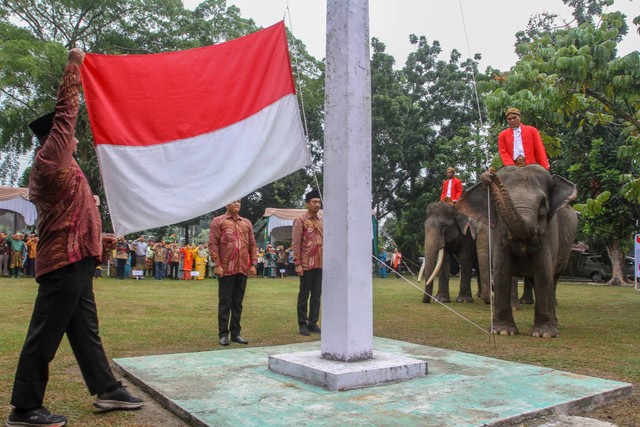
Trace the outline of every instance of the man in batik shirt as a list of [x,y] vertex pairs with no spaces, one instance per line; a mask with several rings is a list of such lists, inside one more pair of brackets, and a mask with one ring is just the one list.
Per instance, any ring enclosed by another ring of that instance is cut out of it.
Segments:
[[96,266],[100,264],[104,250],[115,248],[115,236],[102,236],[101,219],[91,190],[84,174],[74,158],[78,142],[74,134],[79,105],[80,69],[84,59],[84,51],[74,48],[69,53],[54,112],[38,119],[29,125],[39,140],[40,145],[36,152],[29,178],[29,199],[37,207],[39,222],[39,239],[36,260],[36,279],[39,287],[26,339],[19,358],[11,401],[13,407],[5,426],[65,426],[67,417],[51,413],[42,405],[49,376],[49,366],[65,334],[72,349],[90,394],[98,396],[93,405],[102,410],[135,409],[143,406],[143,401],[130,395],[113,375],[99,335],[97,311],[92,284]]
[[300,334],[307,336],[312,332],[320,334],[321,330],[317,323],[319,319],[322,288],[322,268],[323,224],[322,220],[318,215],[321,205],[320,194],[316,189],[305,194],[306,212],[294,220],[292,234],[292,245],[294,256],[295,272],[300,278],[300,283],[297,306],[297,314]]
[[219,282],[219,290],[218,321],[220,344],[224,346],[229,345],[229,332],[232,341],[242,344],[248,344],[248,341],[241,336],[241,325],[242,305],[246,288],[247,277],[255,277],[257,261],[257,247],[251,222],[239,215],[241,204],[239,199],[226,206],[225,214],[215,217],[211,222],[209,240],[209,254],[216,266],[214,272]]

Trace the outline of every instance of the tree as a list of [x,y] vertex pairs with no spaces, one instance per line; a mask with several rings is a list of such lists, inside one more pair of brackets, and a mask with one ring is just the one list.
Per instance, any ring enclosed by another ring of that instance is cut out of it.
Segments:
[[400,250],[410,258],[417,259],[423,239],[422,222],[429,202],[438,200],[440,188],[447,167],[454,166],[463,180],[468,179],[477,169],[479,163],[487,165],[486,145],[481,135],[473,83],[479,57],[462,61],[459,53],[453,50],[447,60],[438,59],[442,49],[436,40],[430,45],[426,38],[413,35],[409,38],[416,50],[409,55],[403,70],[393,70],[394,59],[385,52],[385,45],[376,39],[372,40],[373,54],[372,58],[373,192],[372,206],[378,219],[391,215],[398,221],[394,239]]
[[484,90],[491,90],[486,99],[487,108],[497,123],[508,106],[517,106],[527,113],[527,118],[540,129],[550,157],[557,157],[552,163],[552,171],[565,174],[579,185],[579,203],[575,207],[581,214],[581,225],[583,233],[603,240],[613,264],[613,277],[609,284],[622,284],[625,280],[622,271],[624,259],[622,252],[638,217],[638,186],[640,151],[632,147],[640,147],[638,137],[640,130],[640,54],[636,51],[622,57],[617,56],[617,43],[628,30],[621,12],[601,13],[595,18],[589,13],[603,11],[602,7],[613,4],[612,0],[564,0],[574,8],[575,24],[555,28],[548,24],[519,34],[516,50],[520,57],[518,63],[504,76],[482,86]]

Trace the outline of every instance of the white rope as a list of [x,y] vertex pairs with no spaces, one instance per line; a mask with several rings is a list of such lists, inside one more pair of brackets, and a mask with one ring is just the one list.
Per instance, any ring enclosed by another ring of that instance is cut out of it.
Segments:
[[[395,274],[406,282],[420,291],[453,313],[469,323],[473,325],[485,333],[490,335],[490,331],[488,331],[479,325],[475,323],[461,314],[452,309],[443,303],[434,298],[434,297],[413,283],[397,272],[391,268],[391,272]],[[384,264],[385,263],[374,255],[371,257],[379,262]]]
[[[480,125],[482,130],[484,127],[483,120],[480,105],[479,96],[477,88],[476,73],[474,67],[472,77],[473,86],[475,95],[476,103]],[[471,58],[471,53],[469,41],[467,33],[466,24],[464,17],[464,14],[462,4],[462,0],[459,0],[459,4],[465,37],[467,49],[467,53],[470,60]]]
[[417,278],[416,276],[406,263],[404,258],[402,258],[402,263],[412,276],[413,278],[417,280]]
[[[294,45],[294,34],[291,14],[288,1],[287,1],[285,13],[283,17],[283,21],[287,15],[289,19],[289,28],[292,39],[290,45],[295,48],[292,53],[296,66],[296,79],[295,83],[298,94],[299,92],[303,121],[303,129],[306,142],[309,150],[310,150],[310,146],[307,117],[306,116],[305,106],[303,93],[301,85],[302,80],[298,58],[299,58],[299,54],[297,45]],[[323,197],[320,185],[318,180],[317,173],[312,164],[307,169],[312,171],[316,188],[320,194],[321,201],[323,202]]]
[[[490,211],[490,196],[489,189],[487,186],[488,204],[488,214],[489,220],[488,225],[489,247],[489,275],[490,281],[489,285],[490,307],[491,320],[490,321],[490,335],[493,337],[495,346],[495,336],[493,336],[494,326],[493,323],[493,313],[494,309],[493,298],[493,286],[492,253],[492,237]],[[475,67],[474,69],[473,67],[472,80],[480,126],[480,130],[484,129],[484,125],[482,115],[477,86]],[[459,4],[466,44],[468,57],[472,60],[471,52],[462,3],[462,0],[459,0]]]
[[493,299],[494,279],[492,265],[492,242],[491,219],[490,189],[487,185],[487,199],[488,221],[487,228],[488,236],[488,244],[489,246],[488,251],[489,261],[488,259],[489,277],[489,284],[490,308],[490,313],[491,317],[490,322],[490,331],[493,335],[494,327],[493,321],[494,317],[494,303]]
[[[299,61],[298,60],[299,54],[297,45],[294,45],[294,39],[291,40],[291,45],[295,47],[294,52],[294,58],[296,65],[296,69],[297,79],[296,83],[297,89],[300,95],[301,107],[302,111],[304,132],[307,143],[309,142],[308,127],[304,101],[303,92],[300,86],[300,82],[302,82],[302,78],[301,78]],[[289,23],[290,33],[293,39],[294,35],[291,14],[287,0],[287,3],[285,15],[288,15],[289,19]]]

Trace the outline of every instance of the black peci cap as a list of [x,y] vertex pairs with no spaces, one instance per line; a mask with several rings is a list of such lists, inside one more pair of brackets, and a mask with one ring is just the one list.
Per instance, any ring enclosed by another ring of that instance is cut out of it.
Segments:
[[49,134],[53,126],[53,120],[56,112],[51,112],[35,120],[28,125],[37,138],[41,139]]
[[320,198],[320,194],[318,190],[312,190],[305,195],[305,202],[309,202],[311,200],[315,198]]

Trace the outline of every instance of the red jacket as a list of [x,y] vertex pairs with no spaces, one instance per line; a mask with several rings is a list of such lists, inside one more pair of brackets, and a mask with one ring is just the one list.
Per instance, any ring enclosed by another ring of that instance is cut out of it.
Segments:
[[[462,185],[460,180],[454,176],[452,179],[451,200],[457,203],[462,194]],[[443,201],[447,198],[448,180],[447,178],[443,183],[441,196],[439,201]]]
[[[538,131],[535,127],[521,124],[521,129],[522,141],[526,164],[539,164],[549,171],[549,165],[545,148]],[[512,128],[508,128],[499,133],[498,144],[499,152],[504,166],[515,165],[513,157],[514,136]]]

